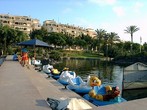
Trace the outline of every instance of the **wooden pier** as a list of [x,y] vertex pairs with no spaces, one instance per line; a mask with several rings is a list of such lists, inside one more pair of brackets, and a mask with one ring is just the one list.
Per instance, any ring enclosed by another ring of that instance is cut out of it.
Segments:
[[86,103],[92,107],[92,109],[90,110],[132,110],[130,109],[137,110],[146,110],[146,108],[147,98],[131,101],[126,102],[119,104],[115,104],[101,107],[97,107],[89,102],[85,100],[80,96],[72,91],[63,89],[64,87],[55,80],[51,78],[49,79],[48,80],[46,75],[36,71],[33,67],[34,66],[30,66],[30,69],[23,67],[16,61],[12,61],[12,56],[7,56],[7,57],[3,64],[1,65],[0,70],[0,110],[51,110],[51,108],[47,105],[46,101],[45,101],[47,97],[58,99],[63,98],[74,98],[83,99]]

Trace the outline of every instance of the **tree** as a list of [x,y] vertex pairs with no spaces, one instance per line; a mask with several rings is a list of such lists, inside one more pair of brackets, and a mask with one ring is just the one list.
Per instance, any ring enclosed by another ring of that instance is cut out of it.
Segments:
[[112,32],[109,34],[108,44],[109,43],[111,47],[113,46],[114,42],[119,41],[120,41],[119,38],[120,37],[116,34],[118,33]]
[[131,43],[132,42],[128,41],[124,43],[123,46],[123,50],[129,52],[130,52],[130,45]]
[[[83,44],[84,44],[83,47],[87,47],[87,50],[89,50],[89,48],[92,43],[91,40],[92,42],[92,38],[88,35],[86,35],[82,34],[81,37],[82,41],[83,39]],[[85,42],[86,43],[84,43],[84,42]]]
[[51,44],[55,45],[55,49],[57,46],[64,46],[66,43],[64,35],[61,33],[60,33],[53,32],[49,33],[49,35],[45,37],[44,38],[45,42],[49,43],[47,44]]
[[10,49],[12,45],[22,41],[26,39],[27,37],[27,35],[20,31],[14,29],[6,25],[7,26],[4,26],[0,25],[0,45],[2,46],[2,50],[4,50],[4,54],[6,54],[9,47]]
[[[103,48],[107,50],[106,51],[106,55],[110,57],[115,57],[117,54],[117,48],[116,50],[117,47],[113,44],[117,41],[121,41],[119,39],[119,35],[118,37],[117,33],[113,32],[109,33],[107,33],[104,37],[104,43],[105,47],[104,45],[105,48]],[[105,53],[105,51],[103,52]],[[104,55],[105,55],[105,54],[104,54]]]
[[41,30],[33,30],[30,34],[30,38],[32,39],[36,39],[34,38],[41,40],[45,39],[43,38],[49,35],[48,34],[47,30],[46,30],[43,28],[39,29]]
[[83,37],[78,36],[80,37],[76,37],[75,40],[75,45],[80,47],[81,48],[85,47],[87,45],[85,40],[83,39],[81,38]]
[[4,44],[3,50],[4,48],[4,54],[6,54],[6,49],[7,43],[6,45],[7,41],[6,42],[8,34],[9,27],[7,26],[2,26],[1,31],[1,43]]
[[64,35],[66,36],[66,40],[64,41],[66,41],[66,45],[70,48],[75,44],[75,40],[73,36],[71,35]]
[[104,56],[108,57],[108,49],[109,47],[108,42],[110,34],[109,33],[105,33],[103,37],[103,45],[104,47],[103,48]]
[[29,38],[27,34],[21,31],[17,30],[15,30],[16,32],[15,42],[21,42],[27,40]]
[[133,44],[133,34],[139,30],[140,29],[136,26],[133,25],[125,28],[128,28],[124,30],[126,32],[124,33],[129,33],[131,36],[131,41]]
[[104,29],[97,29],[96,31],[97,35],[98,45],[98,50],[99,54],[101,50],[101,45],[103,37],[105,36],[106,32]]
[[133,38],[133,34],[139,30],[140,29],[136,26],[133,25],[125,28],[128,28],[124,30],[126,32],[124,33],[129,33],[131,36],[131,51],[132,53],[132,48]]

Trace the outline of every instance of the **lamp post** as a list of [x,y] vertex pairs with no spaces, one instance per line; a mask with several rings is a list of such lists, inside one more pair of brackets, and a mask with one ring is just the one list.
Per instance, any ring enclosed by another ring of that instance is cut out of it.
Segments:
[[132,46],[133,44],[131,42],[130,46],[131,54],[132,52]]
[[142,37],[140,35],[140,52],[141,54],[141,49]]
[[106,44],[106,56],[108,62],[108,44]]

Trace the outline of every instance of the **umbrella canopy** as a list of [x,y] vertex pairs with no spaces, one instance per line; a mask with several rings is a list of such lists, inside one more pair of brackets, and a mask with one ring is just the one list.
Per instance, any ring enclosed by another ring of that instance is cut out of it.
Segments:
[[17,45],[24,46],[31,46],[44,47],[48,47],[50,46],[46,43],[40,40],[36,39],[32,39],[30,40],[18,43]]
[[34,50],[34,57],[36,57],[36,52],[35,47],[50,47],[48,44],[40,40],[36,39],[32,39],[30,40],[18,43],[17,44],[17,45],[22,46],[33,46]]

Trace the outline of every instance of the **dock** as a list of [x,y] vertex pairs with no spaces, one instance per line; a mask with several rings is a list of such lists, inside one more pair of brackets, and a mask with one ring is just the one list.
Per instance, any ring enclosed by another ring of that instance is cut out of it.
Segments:
[[97,107],[82,98],[82,97],[75,93],[69,90],[63,88],[65,87],[59,83],[55,80],[51,78],[48,79],[46,74],[43,74],[39,72],[37,72],[33,66],[30,66],[30,69],[26,68],[28,67],[22,67],[18,61],[13,61],[11,60],[11,56],[7,56],[6,60],[3,63],[0,68],[0,110],[52,110],[46,102],[47,97],[56,99],[65,98],[74,98],[83,99],[86,103],[92,107],[92,109],[96,109]]
[[124,89],[122,90],[129,90],[142,89],[147,89],[147,81],[145,82],[125,82],[124,85]]
[[46,102],[47,97],[58,99],[65,98],[76,98],[84,100],[87,104],[91,106],[93,108],[90,110],[132,110],[130,109],[137,110],[146,110],[147,104],[146,106],[147,100],[147,98],[140,99],[126,102],[123,103],[110,105],[106,106],[98,107],[89,102],[85,100],[79,95],[74,92],[71,91],[63,88],[65,87],[59,83],[55,80],[51,78],[47,78],[47,75],[40,72],[37,72],[33,66],[30,66],[29,70],[27,67],[22,67],[19,62],[15,61],[12,61],[12,56],[7,56],[6,59],[0,67],[0,110],[52,110]]

